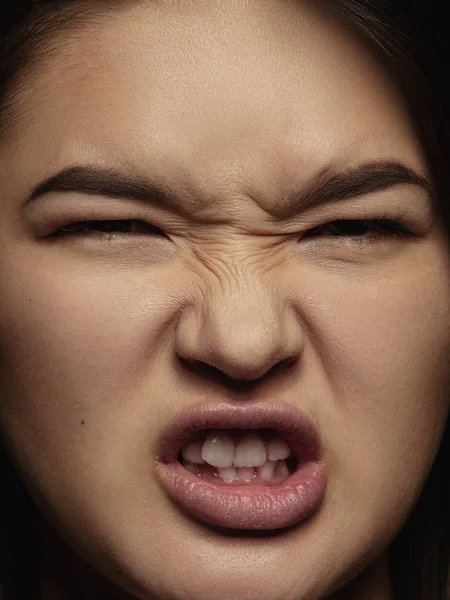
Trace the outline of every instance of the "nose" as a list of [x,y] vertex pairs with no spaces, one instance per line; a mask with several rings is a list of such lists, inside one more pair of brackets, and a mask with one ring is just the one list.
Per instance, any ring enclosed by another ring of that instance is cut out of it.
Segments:
[[233,304],[229,298],[220,302],[217,298],[201,311],[192,309],[184,314],[178,323],[176,335],[176,352],[194,371],[213,374],[222,378],[248,382],[258,380],[278,368],[288,367],[298,359],[303,350],[304,338],[298,318],[291,306],[278,306],[268,298],[264,301],[244,300],[241,295]]

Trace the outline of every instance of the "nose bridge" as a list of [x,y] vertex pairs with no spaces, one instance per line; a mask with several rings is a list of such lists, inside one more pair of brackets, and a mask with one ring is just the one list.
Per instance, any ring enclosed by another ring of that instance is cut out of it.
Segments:
[[301,351],[303,342],[301,329],[291,306],[281,298],[279,289],[274,285],[265,285],[252,269],[239,268],[234,270],[233,277],[226,285],[212,285],[206,294],[200,293],[197,301],[183,315],[178,324],[177,331],[177,354],[190,361],[200,361],[225,373],[230,377],[239,380],[257,379],[281,361],[293,361]]

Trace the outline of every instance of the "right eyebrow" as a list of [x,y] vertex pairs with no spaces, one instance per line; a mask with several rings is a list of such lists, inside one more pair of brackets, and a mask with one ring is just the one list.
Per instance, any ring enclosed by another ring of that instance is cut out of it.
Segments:
[[[396,185],[405,184],[422,188],[433,201],[432,185],[416,171],[402,163],[394,161],[382,161],[362,164],[354,168],[323,178],[319,178],[310,183],[290,192],[282,198],[275,201],[273,207],[266,209],[276,220],[285,220],[305,210],[384,190]],[[24,204],[26,205],[47,193],[62,191],[66,192],[70,191],[116,198],[130,199],[156,206],[166,207],[179,214],[190,212],[179,196],[163,185],[155,184],[138,177],[132,177],[112,168],[105,168],[89,165],[77,165],[62,170],[46,179],[35,187]]]
[[44,180],[34,188],[24,204],[27,205],[43,195],[53,192],[78,192],[86,194],[99,195],[107,197],[128,199],[160,206],[166,206],[174,211],[181,212],[182,208],[179,197],[174,194],[167,188],[160,184],[153,184],[141,178],[126,175],[115,169],[86,165],[77,165],[62,170]]

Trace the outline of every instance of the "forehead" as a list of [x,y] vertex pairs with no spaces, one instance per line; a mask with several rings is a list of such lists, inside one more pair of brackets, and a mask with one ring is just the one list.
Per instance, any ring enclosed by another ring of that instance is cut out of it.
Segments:
[[398,158],[421,170],[421,154],[408,114],[388,74],[367,43],[316,2],[274,0],[226,1],[143,2],[93,22],[62,40],[35,73],[17,136],[21,139],[14,152],[18,164],[36,154],[31,170],[43,171],[82,162],[126,166],[143,174],[153,168],[161,178],[191,189],[196,194],[220,193],[218,182],[228,192],[232,181],[251,188],[256,177],[262,190],[308,180],[333,165],[350,166],[368,159]]

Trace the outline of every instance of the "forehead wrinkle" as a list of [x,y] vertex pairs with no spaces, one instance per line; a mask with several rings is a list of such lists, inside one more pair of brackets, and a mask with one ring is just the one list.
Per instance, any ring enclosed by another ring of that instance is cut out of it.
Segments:
[[[218,210],[219,202],[219,198],[222,198],[223,206],[225,206],[228,201],[228,206],[232,207],[233,211],[240,210],[242,205],[237,199],[233,200],[233,205],[230,204],[230,199],[234,197],[235,198],[240,198],[242,201],[242,194],[238,193],[235,179],[231,184],[223,183],[222,188],[222,193],[217,193],[221,191],[218,188],[218,182],[216,178],[211,187],[211,192],[206,196],[203,191],[203,195],[205,198],[203,210],[207,213],[210,213],[211,210]],[[277,202],[278,195],[270,193],[268,196],[269,200],[269,210],[273,204]],[[258,189],[250,189],[248,196],[257,196],[259,192],[262,194],[261,186],[258,181]],[[256,169],[255,172],[254,180],[260,180],[261,173],[258,173],[258,169]],[[304,148],[300,148],[299,156],[301,156],[303,161]],[[78,60],[78,63],[81,67],[82,63],[78,56],[75,55],[75,59]],[[96,85],[102,85],[100,80],[98,80]],[[201,195],[196,195],[197,199],[201,197]],[[199,214],[202,209],[199,205]],[[76,43],[81,44],[81,39]],[[229,155],[224,158],[229,160]],[[279,160],[279,164],[281,164],[283,160]],[[229,167],[229,164],[225,163],[225,166]],[[123,144],[125,142],[118,140]],[[181,6],[181,2],[177,4]],[[258,205],[262,204],[258,201]],[[335,151],[331,153],[335,154]],[[197,163],[196,166],[196,171],[197,169]],[[62,69],[59,67],[60,71]],[[189,170],[189,165],[187,170]],[[84,118],[84,115],[81,116]],[[229,188],[227,189],[228,184]],[[277,142],[280,140],[276,140]],[[211,207],[215,206],[215,208]],[[237,147],[237,141],[236,144]]]
[[[81,38],[86,29],[97,26],[101,26],[110,15],[115,15],[119,11],[127,10],[138,4],[142,4],[145,0],[111,0],[107,2],[102,0],[94,1],[79,0],[70,5],[66,5],[52,12],[44,13],[42,17],[29,26],[27,33],[28,39],[17,48],[23,55],[22,63],[12,76],[5,96],[0,99],[0,145],[14,141],[19,134],[17,130],[22,126],[26,127],[32,119],[32,107],[41,86],[39,80],[42,76],[46,82],[45,73],[53,74],[56,66],[57,77],[49,77],[50,89],[54,88],[58,81],[64,80],[60,77],[64,71],[67,76],[67,65],[62,64],[70,55],[78,57],[79,65],[86,68],[86,62],[82,63],[80,57],[87,40]],[[61,65],[58,78],[58,60]],[[91,35],[91,40],[96,38]]]

